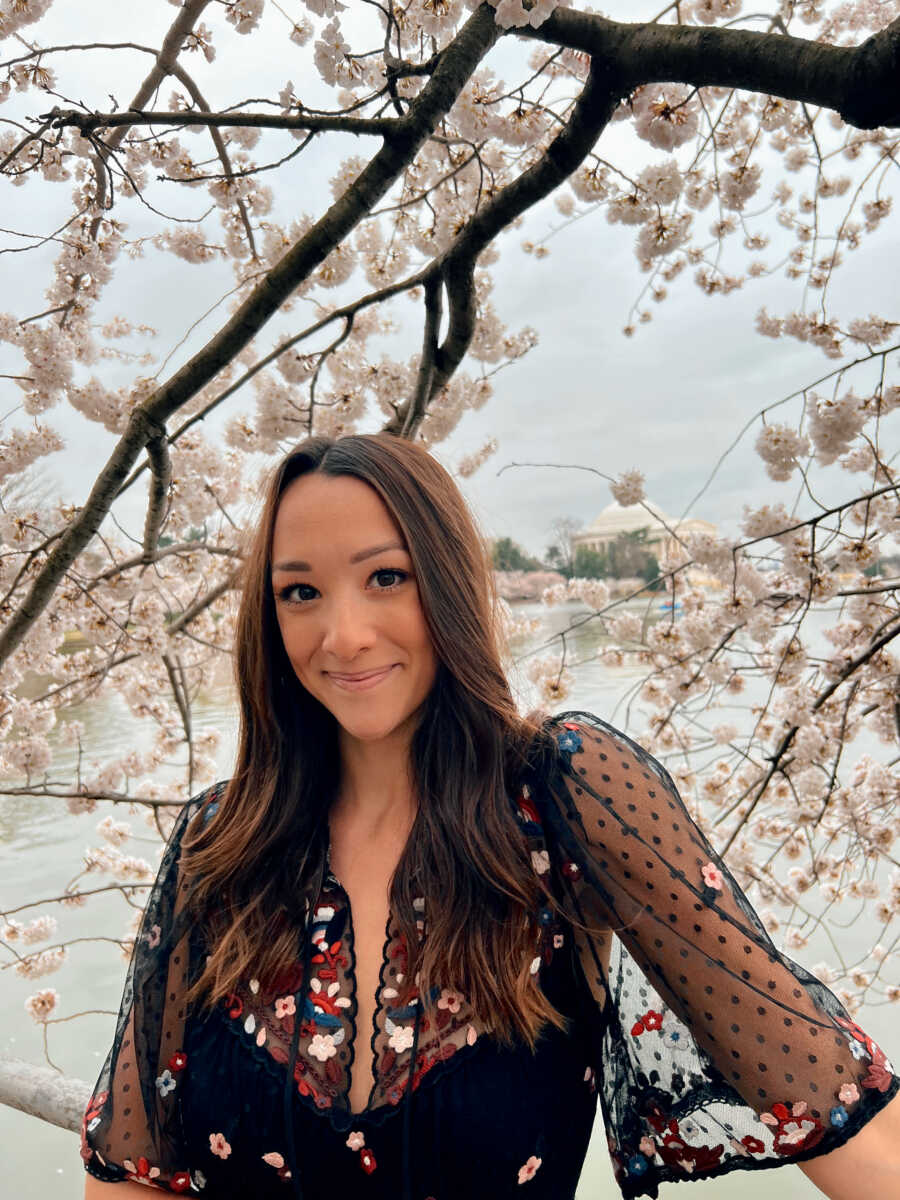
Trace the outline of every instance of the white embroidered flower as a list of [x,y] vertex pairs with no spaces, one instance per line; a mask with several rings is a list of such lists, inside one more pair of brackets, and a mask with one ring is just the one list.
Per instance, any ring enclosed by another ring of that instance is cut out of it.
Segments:
[[309,1054],[321,1062],[325,1062],[330,1058],[336,1055],[336,1048],[335,1041],[332,1035],[315,1034],[311,1040],[309,1046]]
[[444,988],[437,1003],[438,1009],[445,1009],[454,1014],[459,1012],[462,1003],[464,998],[458,993],[450,989]]
[[389,1045],[396,1053],[400,1053],[411,1048],[414,1040],[414,1032],[412,1027],[396,1026],[390,1036],[389,1041]]
[[545,873],[550,870],[550,860],[548,851],[544,849],[537,851],[531,851],[531,858],[534,869],[539,875]]
[[171,1071],[167,1067],[156,1080],[156,1085],[161,1097],[165,1097],[177,1087],[177,1081]]

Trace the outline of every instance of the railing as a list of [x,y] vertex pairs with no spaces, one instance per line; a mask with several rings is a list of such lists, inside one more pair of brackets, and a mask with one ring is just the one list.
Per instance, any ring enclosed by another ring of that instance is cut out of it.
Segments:
[[76,1132],[80,1132],[82,1116],[91,1092],[91,1086],[82,1080],[65,1076],[48,1066],[39,1066],[16,1058],[0,1055],[0,1104],[4,1104],[64,1129]]

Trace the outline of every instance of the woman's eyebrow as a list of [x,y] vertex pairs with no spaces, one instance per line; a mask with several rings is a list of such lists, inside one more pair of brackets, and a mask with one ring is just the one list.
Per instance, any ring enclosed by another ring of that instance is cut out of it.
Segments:
[[[406,552],[406,548],[401,541],[394,540],[365,550],[355,552],[349,559],[349,563],[354,564],[389,550],[395,549]],[[308,562],[301,560],[287,560],[273,565],[272,572],[300,572],[309,571],[313,569]]]

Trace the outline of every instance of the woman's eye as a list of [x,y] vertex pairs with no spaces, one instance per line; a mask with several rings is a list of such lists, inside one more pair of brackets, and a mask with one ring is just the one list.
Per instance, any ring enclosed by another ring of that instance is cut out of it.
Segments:
[[393,569],[382,569],[373,573],[372,579],[386,576],[395,578],[398,582],[391,583],[384,587],[380,587],[376,590],[389,590],[407,578],[407,572]]
[[281,589],[279,593],[279,598],[288,603],[301,603],[311,597],[303,595],[301,597],[294,594],[305,591],[316,591],[311,585],[301,584],[291,584]]

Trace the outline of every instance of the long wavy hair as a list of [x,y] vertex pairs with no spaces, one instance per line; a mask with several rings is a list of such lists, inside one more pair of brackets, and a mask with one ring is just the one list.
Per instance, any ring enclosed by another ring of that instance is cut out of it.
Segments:
[[[306,439],[285,456],[269,478],[261,514],[246,555],[234,655],[240,710],[240,733],[236,769],[211,820],[196,819],[186,837],[185,871],[192,885],[192,906],[209,934],[210,956],[189,997],[212,1005],[249,974],[274,979],[295,964],[305,908],[320,880],[328,837],[327,812],[337,793],[340,769],[336,719],[298,681],[285,652],[277,621],[271,578],[272,533],[280,499],[293,480],[312,472],[357,478],[375,489],[400,529],[413,562],[423,612],[438,661],[437,676],[411,740],[411,770],[419,807],[409,839],[392,877],[389,899],[409,953],[404,1000],[408,1001],[417,972],[423,1001],[433,986],[459,988],[487,1029],[507,1045],[517,1036],[533,1047],[544,1024],[566,1025],[529,970],[537,933],[536,914],[545,898],[508,799],[529,765],[548,751],[541,713],[519,716],[501,664],[502,639],[489,553],[460,491],[446,470],[421,446],[387,433]],[[415,881],[422,881],[429,923],[425,940],[416,936]]]

